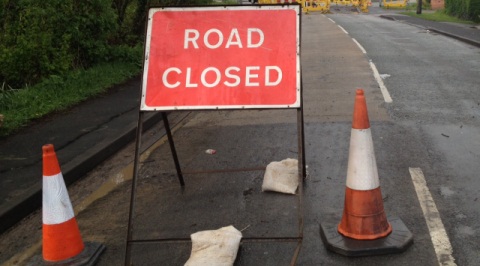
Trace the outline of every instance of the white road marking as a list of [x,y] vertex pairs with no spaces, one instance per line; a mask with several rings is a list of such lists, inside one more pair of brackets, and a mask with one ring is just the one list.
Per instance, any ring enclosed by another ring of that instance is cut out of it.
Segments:
[[393,101],[386,87],[383,82],[382,78],[381,78],[379,73],[376,67],[372,61],[370,60],[369,64],[372,69],[374,76],[376,80],[379,85],[381,91],[385,102],[390,103]]
[[363,47],[356,39],[352,38],[352,39],[357,45],[364,54],[368,53],[366,51]]
[[348,33],[342,26],[338,25],[337,25],[344,33],[348,35]]
[[409,170],[421,207],[428,227],[439,265],[446,266],[456,266],[455,260],[452,255],[453,250],[439,213],[435,203],[427,186],[422,170],[419,168],[409,168]]
[[328,18],[332,23],[336,24],[336,22],[330,18]]

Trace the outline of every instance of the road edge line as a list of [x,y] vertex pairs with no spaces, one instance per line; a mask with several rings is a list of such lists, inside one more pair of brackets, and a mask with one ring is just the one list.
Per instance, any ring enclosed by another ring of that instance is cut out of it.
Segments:
[[354,42],[360,49],[364,54],[367,54],[366,50],[365,50],[361,44],[354,38],[351,39],[354,41]]
[[374,63],[370,60],[369,63],[372,70],[375,78],[379,86],[381,91],[384,98],[384,101],[388,103],[392,103],[393,101],[388,91],[388,90],[383,82],[382,78],[381,78],[379,73]]
[[348,35],[349,33],[341,26],[337,24],[337,25],[344,33]]

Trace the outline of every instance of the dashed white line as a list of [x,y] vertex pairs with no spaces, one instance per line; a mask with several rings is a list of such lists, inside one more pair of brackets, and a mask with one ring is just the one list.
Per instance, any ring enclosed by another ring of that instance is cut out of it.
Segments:
[[383,96],[385,102],[390,103],[393,101],[386,87],[383,82],[382,78],[381,78],[379,73],[376,67],[372,61],[370,59],[369,63],[372,70],[375,78],[377,82],[378,83]]
[[357,45],[364,54],[366,54],[366,51],[362,46],[356,39],[352,38],[352,39]]
[[[369,63],[372,70],[375,78],[377,82],[378,83],[383,96],[385,102],[389,103],[393,102],[393,101],[376,67],[370,59]],[[356,39],[352,38],[352,39],[364,54],[366,54],[366,50],[363,47]],[[348,35],[349,34],[342,26],[338,25],[337,25],[344,33]]]
[[330,18],[328,18],[331,22],[335,24],[336,22]]
[[337,25],[344,33],[348,35],[348,33],[342,26],[338,25]]
[[439,264],[443,266],[456,266],[455,260],[452,255],[453,250],[439,213],[435,203],[427,186],[422,170],[419,168],[409,168],[409,171],[424,215],[430,234]]

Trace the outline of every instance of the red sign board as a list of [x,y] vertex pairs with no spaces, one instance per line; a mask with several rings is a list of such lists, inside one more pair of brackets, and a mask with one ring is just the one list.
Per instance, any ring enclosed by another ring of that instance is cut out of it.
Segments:
[[262,108],[279,108],[300,107],[300,57],[299,53],[300,39],[299,30],[300,6],[296,5],[286,6],[248,6],[180,8],[153,8],[149,10],[149,20],[147,29],[141,110],[219,109]]

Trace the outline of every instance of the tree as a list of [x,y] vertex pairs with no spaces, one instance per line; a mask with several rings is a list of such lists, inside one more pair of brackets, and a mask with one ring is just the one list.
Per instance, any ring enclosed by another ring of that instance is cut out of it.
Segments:
[[418,1],[417,5],[417,9],[416,14],[421,14],[422,12],[422,6],[423,0],[418,0],[417,3]]

